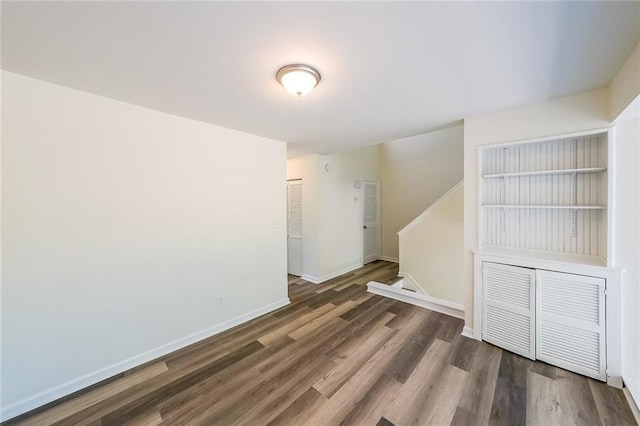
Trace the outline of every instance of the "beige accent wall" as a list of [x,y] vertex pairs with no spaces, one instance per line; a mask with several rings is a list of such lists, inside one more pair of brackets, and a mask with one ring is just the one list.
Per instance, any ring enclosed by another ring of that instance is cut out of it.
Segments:
[[464,190],[461,183],[440,199],[427,210],[426,215],[418,220],[399,236],[400,262],[400,275],[407,274],[430,296],[456,303],[463,304],[465,292],[463,264],[464,234],[463,220],[464,216]]
[[464,129],[462,125],[384,143],[380,147],[381,175],[382,256],[398,260],[399,254],[397,233],[463,178]]

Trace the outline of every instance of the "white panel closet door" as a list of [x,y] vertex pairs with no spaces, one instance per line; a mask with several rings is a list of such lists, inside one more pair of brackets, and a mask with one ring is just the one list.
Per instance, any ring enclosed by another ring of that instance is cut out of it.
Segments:
[[288,209],[287,218],[287,238],[288,260],[288,273],[292,275],[301,276],[303,272],[302,264],[303,260],[302,250],[303,246],[302,231],[302,181],[289,181],[287,184],[287,205]]
[[537,271],[537,345],[536,352],[537,358],[554,365],[600,380],[606,380],[605,343],[605,303],[604,299],[605,279],[547,271]]
[[363,265],[379,259],[380,252],[379,223],[379,183],[372,181],[363,181]]
[[535,270],[531,269],[506,265],[483,262],[483,340],[528,358],[535,359]]

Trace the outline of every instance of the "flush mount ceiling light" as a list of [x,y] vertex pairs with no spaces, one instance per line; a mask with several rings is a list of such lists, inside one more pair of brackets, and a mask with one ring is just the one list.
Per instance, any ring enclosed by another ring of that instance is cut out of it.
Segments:
[[279,81],[288,92],[299,97],[305,95],[314,89],[321,79],[320,73],[314,68],[310,66],[302,64],[289,64],[291,65],[286,65],[279,69],[276,75],[277,80]]

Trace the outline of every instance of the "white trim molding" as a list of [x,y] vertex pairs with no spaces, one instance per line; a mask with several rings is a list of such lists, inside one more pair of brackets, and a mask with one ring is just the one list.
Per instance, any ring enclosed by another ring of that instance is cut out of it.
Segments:
[[374,281],[370,281],[367,285],[368,292],[411,304],[438,312],[464,320],[464,305],[425,295]]
[[461,335],[468,338],[473,339],[474,339],[474,335],[473,328],[469,327],[465,325],[463,328]]
[[384,256],[380,256],[379,259],[385,261],[396,263],[399,263],[399,259],[394,257]]
[[454,192],[459,188],[463,186],[464,180],[461,180],[444,194],[440,197],[423,212],[398,232],[397,235],[400,237],[411,229],[415,226],[427,216],[436,208],[443,202]]
[[403,277],[403,283],[402,287],[406,289],[413,290],[420,294],[424,295],[428,297],[433,298],[433,297],[429,295],[415,279],[407,272],[398,271],[398,276]]
[[637,423],[640,424],[640,410],[632,393],[632,388],[627,385],[631,384],[626,380],[624,382],[623,392],[625,396]]
[[211,327],[173,341],[109,366],[33,395],[1,409],[0,414],[0,421],[5,421],[54,401],[131,369],[227,330],[248,321],[290,304],[289,298],[285,298],[276,302],[259,308]]
[[305,274],[302,275],[301,278],[314,284],[319,284],[339,276],[350,272],[354,270],[362,267],[364,265],[361,263],[357,263],[340,270],[318,277],[313,276]]

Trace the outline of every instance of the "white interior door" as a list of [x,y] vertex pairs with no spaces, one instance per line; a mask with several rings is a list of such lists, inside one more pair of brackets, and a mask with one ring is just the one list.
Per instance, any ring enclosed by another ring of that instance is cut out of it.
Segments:
[[292,275],[301,276],[303,272],[302,269],[303,259],[302,248],[303,250],[302,227],[302,180],[287,181],[287,238],[288,260],[288,273]]
[[380,238],[379,215],[379,182],[369,181],[363,181],[363,265],[379,259],[380,253]]

